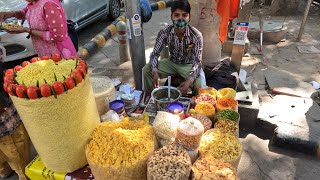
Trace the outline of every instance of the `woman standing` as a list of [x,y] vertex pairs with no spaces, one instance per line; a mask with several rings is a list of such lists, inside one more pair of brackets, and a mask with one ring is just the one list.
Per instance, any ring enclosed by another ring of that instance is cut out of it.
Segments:
[[39,57],[49,55],[56,53],[61,54],[62,58],[76,57],[76,51],[72,42],[68,34],[67,22],[65,13],[63,8],[59,0],[26,0],[29,4],[23,9],[18,11],[6,12],[0,12],[0,22],[2,22],[6,19],[11,17],[15,17],[19,19],[26,19],[29,24],[29,28],[25,27],[20,27],[8,30],[8,33],[14,34],[23,33],[29,33],[32,39],[33,45]]

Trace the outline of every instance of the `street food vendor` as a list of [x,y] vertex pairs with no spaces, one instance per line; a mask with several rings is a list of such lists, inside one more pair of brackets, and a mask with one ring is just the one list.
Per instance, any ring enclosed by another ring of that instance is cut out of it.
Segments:
[[[180,84],[179,88],[183,95],[188,92],[189,88],[196,89],[201,86],[201,81],[199,76],[201,68],[201,62],[203,46],[203,38],[201,33],[195,28],[189,25],[191,8],[189,2],[185,0],[174,1],[174,2],[171,8],[171,17],[173,24],[164,27],[158,34],[155,45],[150,57],[150,62],[143,68],[144,82],[144,90],[149,94],[154,88],[159,86],[160,78],[165,78],[169,76],[180,75],[185,81]],[[158,60],[161,50],[167,46],[169,47],[170,57],[169,59]]]

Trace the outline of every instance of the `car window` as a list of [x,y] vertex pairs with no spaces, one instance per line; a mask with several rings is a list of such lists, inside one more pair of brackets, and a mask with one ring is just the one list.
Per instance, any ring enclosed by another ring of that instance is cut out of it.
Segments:
[[25,0],[3,0],[1,1],[0,2],[0,11],[14,11],[19,10],[25,7],[26,7],[27,3]]

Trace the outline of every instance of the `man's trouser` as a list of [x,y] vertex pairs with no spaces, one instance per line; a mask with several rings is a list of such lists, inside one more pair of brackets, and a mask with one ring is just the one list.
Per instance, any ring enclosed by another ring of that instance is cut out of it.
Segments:
[[[186,80],[189,78],[191,69],[192,69],[192,64],[177,64],[173,62],[168,59],[163,59],[158,62],[158,69],[159,75],[161,79],[166,78],[169,76],[179,75]],[[143,67],[144,89],[146,92],[150,92],[154,89],[153,82],[153,78],[152,71],[150,63],[149,63]],[[201,78],[199,77],[194,80],[192,89],[195,89],[199,87],[201,87]]]
[[0,177],[2,177],[6,176],[13,170],[18,174],[19,178],[19,180],[26,180],[26,177],[24,173],[24,169],[26,166],[30,161],[30,140],[28,135],[22,123],[14,132],[13,134],[5,136],[0,138]]

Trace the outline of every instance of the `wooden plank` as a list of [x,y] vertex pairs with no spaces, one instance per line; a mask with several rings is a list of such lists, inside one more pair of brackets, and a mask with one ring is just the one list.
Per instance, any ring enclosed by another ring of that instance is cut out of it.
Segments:
[[[239,74],[240,71],[242,59],[244,52],[245,46],[239,45],[233,45],[232,56],[231,54],[231,59],[236,68]],[[249,22],[250,17],[252,8],[254,1],[255,0],[251,0],[251,1],[247,3],[243,6],[242,5],[242,9],[239,9],[239,14],[237,20],[237,22]]]

